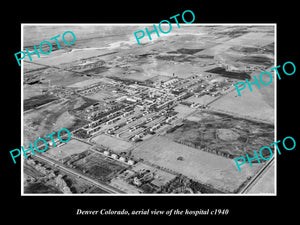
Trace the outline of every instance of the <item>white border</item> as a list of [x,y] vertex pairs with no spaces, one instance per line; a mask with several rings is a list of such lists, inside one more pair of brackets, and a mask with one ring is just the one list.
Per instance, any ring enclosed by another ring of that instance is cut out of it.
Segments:
[[[275,152],[274,166],[274,193],[251,194],[247,193],[243,194],[238,193],[236,194],[95,194],[83,194],[79,193],[69,194],[32,194],[24,193],[23,174],[23,154],[21,154],[21,196],[112,196],[110,197],[119,196],[184,196],[188,197],[209,196],[277,196],[277,151],[273,151]],[[78,26],[82,25],[87,26],[125,26],[143,26],[154,25],[147,23],[126,23],[122,24],[116,23],[71,23],[64,24],[58,23],[21,23],[21,52],[23,49],[23,42],[24,38],[23,33],[23,29],[24,25],[29,25],[52,26]],[[190,24],[179,24],[182,26],[274,26],[274,66],[278,65],[277,64],[277,23],[194,23]],[[277,77],[274,70],[275,78],[276,76],[274,87],[274,108],[275,112],[274,115],[274,119],[275,141],[277,141],[277,81]],[[23,64],[21,61],[21,144],[23,144],[23,86],[23,80],[24,74]]]
[[[21,60],[21,146],[23,146],[24,129],[23,122],[23,113],[24,106],[23,108],[24,103],[23,98],[23,93],[24,87],[23,89],[24,77],[24,72],[23,63]],[[21,196],[27,195],[28,194],[24,194],[24,185],[23,180],[24,176],[23,171],[23,154],[21,154]],[[23,24],[21,24],[21,50],[19,51],[22,51],[24,47],[23,44]]]

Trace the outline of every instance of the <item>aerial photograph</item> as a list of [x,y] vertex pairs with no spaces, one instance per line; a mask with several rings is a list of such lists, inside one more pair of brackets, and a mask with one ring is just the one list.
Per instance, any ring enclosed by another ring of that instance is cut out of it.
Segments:
[[[275,150],[271,160],[258,162],[253,160],[251,165],[247,162],[238,170],[235,159],[239,157],[255,157],[254,152],[274,142],[275,138],[276,83],[258,88],[256,84],[244,89],[240,97],[234,84],[248,79],[250,83],[264,71],[268,71],[275,66],[276,25],[271,24],[181,24],[179,29],[175,23],[168,34],[151,32],[151,41],[144,29],[153,30],[153,24],[86,24],[22,24],[22,51],[32,52],[22,60],[22,143],[25,150],[38,139],[43,137],[49,145],[45,152],[27,152],[27,158],[23,157],[22,164],[22,184],[21,191],[23,195],[193,195],[276,195],[276,173]],[[71,132],[71,139],[67,142],[62,142],[56,133],[63,128]],[[134,33],[142,29],[146,34],[138,43]],[[49,54],[33,54],[43,40],[42,50]],[[266,83],[271,78],[265,77]],[[274,80],[277,76],[272,73]]]

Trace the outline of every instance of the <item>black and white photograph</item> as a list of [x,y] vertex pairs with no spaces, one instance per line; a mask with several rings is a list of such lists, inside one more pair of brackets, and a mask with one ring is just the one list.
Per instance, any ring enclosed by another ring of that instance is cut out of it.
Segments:
[[[23,44],[23,51],[27,53],[22,61],[23,77],[23,149],[30,149],[30,143],[44,152],[27,152],[27,159],[23,158],[23,194],[134,194],[164,194],[204,195],[233,194],[276,194],[275,157],[274,149],[262,151],[262,157],[271,159],[266,161],[254,159],[237,168],[241,162],[233,160],[239,157],[255,157],[254,151],[275,142],[275,92],[274,83],[277,76],[261,76],[261,82],[270,84],[266,86],[255,82],[255,77],[262,71],[268,71],[275,66],[276,24],[181,24],[179,28],[176,23],[160,25],[161,31],[172,30],[167,34],[163,34],[154,24],[62,24],[22,24]],[[65,128],[71,133],[69,142],[60,141],[57,134],[59,130]],[[238,93],[235,83],[249,81],[250,85]],[[137,31],[147,34],[140,40],[133,34]],[[37,50],[48,55],[34,53],[36,44],[41,47]]]
[[3,58],[2,89],[2,153],[3,221],[12,221],[18,218],[24,223],[54,223],[83,224],[92,222],[96,224],[208,224],[253,222],[258,223],[272,223],[280,219],[293,220],[297,215],[298,207],[292,204],[297,198],[298,151],[296,142],[298,133],[297,82],[297,7],[287,3],[240,2],[236,4],[229,2],[196,2],[192,4],[174,1],[170,4],[147,2],[81,2],[39,3],[36,10],[31,2],[7,7],[2,15]]

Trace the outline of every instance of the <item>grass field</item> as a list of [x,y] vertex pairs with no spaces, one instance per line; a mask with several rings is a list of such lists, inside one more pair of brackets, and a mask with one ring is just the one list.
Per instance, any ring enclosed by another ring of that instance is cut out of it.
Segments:
[[117,153],[126,152],[131,146],[132,148],[132,144],[128,142],[124,141],[120,139],[109,136],[102,134],[91,139],[91,141],[95,142],[97,145],[101,145],[107,147],[113,151]]
[[[274,141],[274,127],[270,125],[262,124],[236,118],[223,114],[214,113],[202,111],[198,111],[191,115],[192,119],[183,121],[183,125],[172,132],[171,132],[166,135],[173,140],[196,148],[200,151],[204,150],[215,153],[222,153],[236,157],[244,156],[245,154],[252,155],[254,150],[258,150],[263,146],[270,146],[268,145]],[[194,118],[199,118],[198,120]]]
[[179,112],[178,113],[176,116],[179,118],[184,118],[188,115],[196,110],[195,108],[191,108],[187,106],[179,104],[180,105],[175,106],[174,109],[175,112]]
[[[155,137],[139,145],[132,153],[135,157],[144,159],[144,160],[154,164],[171,170],[184,175],[201,183],[211,185],[215,188],[226,193],[236,191],[247,179],[255,174],[261,166],[261,164],[255,164],[251,167],[245,164],[241,172],[239,172],[234,161],[234,160],[226,158],[213,154],[197,150],[193,148],[178,144],[164,137]],[[179,156],[183,157],[183,160],[176,160]]]
[[253,90],[251,93],[248,87],[241,91],[241,96],[238,96],[237,90],[234,90],[211,104],[210,106],[212,110],[216,109],[221,111],[235,114],[243,117],[247,117],[255,119],[256,118],[266,121],[270,123],[274,123],[275,116],[274,107],[274,88],[273,84],[269,84],[271,85],[265,86],[261,85],[260,90],[256,85],[252,85]]
[[60,160],[65,158],[74,154],[78,154],[83,152],[87,150],[87,149],[91,146],[83,142],[79,141],[75,139],[71,139],[70,141],[63,145],[59,147],[55,147],[47,150],[44,154],[47,154],[48,156],[57,160]]

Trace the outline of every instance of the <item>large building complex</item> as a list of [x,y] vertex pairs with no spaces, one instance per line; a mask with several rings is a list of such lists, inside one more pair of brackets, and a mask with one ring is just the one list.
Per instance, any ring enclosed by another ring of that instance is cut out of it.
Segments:
[[[258,91],[245,95],[245,99],[237,98],[234,85],[238,80],[251,79],[253,73],[272,65],[274,56],[271,50],[274,43],[272,37],[273,27],[262,28],[253,26],[231,27],[215,27],[194,28],[188,33],[178,34],[145,44],[138,49],[130,43],[124,42],[116,47],[113,43],[98,47],[86,49],[79,45],[77,51],[67,51],[57,52],[57,58],[41,58],[38,63],[24,60],[25,75],[24,86],[25,97],[24,102],[24,146],[36,136],[40,136],[62,126],[71,131],[73,137],[68,143],[56,147],[50,146],[48,151],[30,156],[30,160],[24,162],[25,193],[36,193],[40,189],[55,193],[148,194],[207,194],[240,193],[260,171],[271,166],[266,164],[246,165],[243,173],[237,170],[232,159],[269,143],[274,137],[274,111],[268,95],[274,89]],[[194,29],[201,29],[202,33],[195,35]],[[237,32],[236,41],[231,37],[232,33]],[[256,35],[260,42],[251,41]]]

